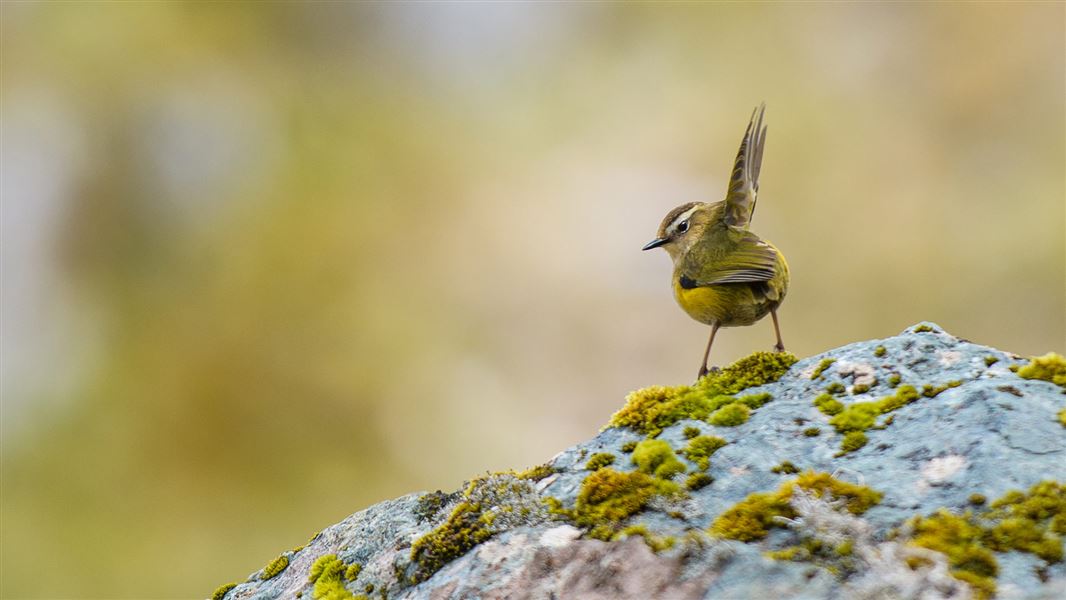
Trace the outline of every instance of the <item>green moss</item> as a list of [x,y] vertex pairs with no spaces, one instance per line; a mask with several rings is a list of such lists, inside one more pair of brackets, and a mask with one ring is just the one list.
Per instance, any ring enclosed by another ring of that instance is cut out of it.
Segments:
[[215,589],[212,595],[212,600],[222,600],[228,592],[238,585],[235,583],[228,583],[222,585]]
[[868,439],[865,433],[861,431],[850,431],[844,435],[841,445],[841,450],[840,455],[846,454],[852,452],[861,448],[868,443]]
[[632,461],[641,472],[654,475],[663,479],[668,479],[687,470],[683,463],[677,458],[672,448],[666,441],[650,439],[639,443],[632,454]]
[[795,474],[801,471],[792,463],[788,461],[784,461],[771,469],[771,472],[779,474]]
[[[991,503],[988,509],[977,515],[968,511],[959,516],[943,509],[928,517],[916,517],[909,522],[913,533],[910,543],[940,552],[947,556],[953,576],[972,585],[980,597],[988,598],[995,594],[995,578],[998,573],[998,565],[994,552],[1020,551],[1036,555],[1049,563],[1063,560],[1063,547],[1062,534],[1066,534],[1066,486],[1059,483],[1046,481],[1034,485],[1028,492],[1012,491]],[[981,505],[987,501],[982,494],[972,494],[970,504]]]
[[886,348],[882,345],[880,345],[875,348],[874,353],[875,357],[883,357],[886,353]]
[[[833,415],[829,422],[839,433],[845,434],[839,456],[853,451],[865,445],[868,441],[864,432],[875,427],[877,417],[896,410],[916,400],[920,396],[913,386],[905,385],[898,388],[895,394],[873,401],[855,402],[841,409]],[[831,404],[835,400],[824,394],[814,401],[824,413],[828,410],[837,411],[839,403]],[[890,422],[886,419],[886,425]]]
[[811,380],[815,380],[819,378],[827,368],[831,366],[835,362],[835,358],[825,358],[820,362],[812,373],[810,377]]
[[260,576],[260,580],[268,580],[274,578],[286,569],[289,564],[289,558],[285,555],[281,555],[265,566]]
[[836,415],[843,411],[844,405],[831,395],[827,393],[823,393],[814,399],[813,405],[818,408],[820,412],[829,416]]
[[929,384],[924,385],[922,391],[922,396],[929,398],[933,398],[950,388],[961,386],[961,381],[952,381],[945,384],[937,386]]
[[817,473],[808,471],[792,481],[784,483],[775,493],[754,493],[719,515],[711,525],[711,533],[718,536],[747,542],[763,538],[768,534],[770,528],[783,526],[775,517],[795,518],[795,513],[789,504],[794,488],[799,487],[809,491],[818,497],[829,496],[843,500],[847,509],[854,514],[861,514],[880,501],[881,494],[867,487],[851,484],[837,480],[827,473]]
[[852,394],[856,395],[865,393],[869,391],[871,386],[868,384],[855,384],[852,388]]
[[988,535],[988,546],[997,551],[1016,550],[1032,553],[1049,562],[1060,562],[1063,557],[1063,542],[1060,535],[1066,534],[1066,486],[1052,481],[1045,481],[1035,485],[1025,494],[1018,492],[1009,493],[992,503],[983,517],[995,522]]
[[635,440],[631,440],[622,444],[621,451],[625,453],[629,453],[633,452],[639,442]]
[[598,453],[590,457],[585,466],[586,470],[594,471],[612,464],[615,462],[615,456],[609,453]]
[[831,418],[829,422],[839,433],[846,433],[856,431],[864,431],[876,424],[876,417],[881,414],[881,404],[875,401],[853,403]]
[[569,510],[556,506],[556,512],[569,517],[579,526],[590,528],[589,537],[608,540],[621,528],[621,522],[644,509],[648,502],[659,496],[676,496],[682,493],[680,487],[673,482],[653,477],[641,471],[621,473],[609,468],[604,468],[594,472],[584,479],[573,509]]
[[1066,409],[1062,409],[1057,413],[1057,417],[1060,424],[1064,427],[1066,427]]
[[710,531],[717,536],[746,542],[764,538],[768,533],[770,528],[776,526],[775,517],[793,517],[794,513],[788,503],[788,498],[778,493],[753,493],[717,517],[712,524]]
[[370,594],[374,591],[375,587],[373,583],[368,583],[364,586],[364,590],[366,594]]
[[538,481],[556,473],[556,469],[548,464],[542,464],[530,468],[526,470],[514,473],[515,477],[525,480]]
[[692,439],[698,437],[701,433],[701,431],[698,427],[689,426],[684,428],[683,432],[683,436],[687,439]]
[[987,497],[982,494],[976,493],[972,493],[968,498],[968,502],[973,505],[977,506],[981,506],[987,503]]
[[819,436],[821,432],[820,428],[816,427],[810,427],[803,430],[803,435],[807,437],[815,437]]
[[710,374],[701,379],[697,387],[710,395],[731,395],[750,388],[777,381],[798,359],[789,352],[756,352],[715,373]]
[[724,406],[719,409],[708,418],[708,422],[712,425],[724,427],[728,427],[737,426],[747,421],[752,410],[747,406],[738,402],[734,402]]
[[491,523],[493,513],[485,511],[479,503],[461,502],[455,507],[445,523],[415,541],[411,551],[411,561],[417,565],[411,580],[416,583],[426,580],[447,563],[464,554],[472,548],[491,537],[492,533],[488,527]]
[[999,361],[998,357],[991,355],[989,355],[984,358],[984,362],[987,367],[990,367]]
[[1016,372],[1020,377],[1028,379],[1036,379],[1051,382],[1066,389],[1066,358],[1056,353],[1052,352],[1040,357],[1033,357],[1029,364],[1019,368]]
[[358,576],[361,572],[362,568],[361,564],[355,563],[349,566],[348,566],[345,572],[344,579],[348,581],[354,581]]
[[934,328],[926,324],[920,324],[913,329],[913,332],[916,333],[935,332]]
[[892,373],[888,380],[889,387],[894,388],[901,383],[901,378],[900,374],[896,373]]
[[716,436],[700,436],[692,438],[681,454],[687,458],[687,459],[696,463],[701,471],[706,471],[709,467],[710,463],[709,459],[715,452],[728,444],[725,440]]
[[645,525],[635,525],[626,528],[614,536],[614,539],[622,539],[633,536],[641,536],[650,549],[657,553],[670,548],[674,546],[676,542],[675,538],[671,536],[658,536],[650,532]]
[[697,472],[689,475],[685,484],[686,488],[693,491],[701,489],[714,482],[714,478],[707,474],[702,472]]
[[773,395],[767,392],[763,392],[761,393],[743,396],[737,399],[737,403],[743,404],[753,410],[757,409],[769,402],[773,400]]
[[[625,427],[653,437],[657,435],[665,428],[685,419],[703,420],[723,406],[738,401],[733,395],[743,390],[775,381],[783,375],[796,360],[795,356],[787,353],[757,352],[719,371],[706,375],[694,386],[665,387],[655,386],[630,393],[626,399],[626,405],[612,417],[609,426]],[[769,400],[769,396],[758,394],[743,399],[744,403],[761,405]]]
[[912,535],[911,544],[939,552],[945,555],[951,568],[951,575],[975,585],[975,591],[990,597],[995,591],[995,578],[998,573],[998,563],[993,553],[981,544],[983,533],[982,529],[974,523],[970,514],[959,516],[942,509],[930,517],[917,517],[911,521]]
[[343,586],[343,577],[346,570],[345,564],[334,554],[321,556],[311,567],[309,573],[308,583],[313,585],[313,591],[312,595],[315,600],[354,600],[354,595]]
[[827,385],[825,389],[828,393],[836,395],[843,395],[846,391],[846,387],[842,383],[838,382],[834,382],[828,385]]
[[919,397],[917,390],[911,385],[904,385],[899,387],[893,395],[884,397],[878,400],[881,414],[892,412],[917,400]]

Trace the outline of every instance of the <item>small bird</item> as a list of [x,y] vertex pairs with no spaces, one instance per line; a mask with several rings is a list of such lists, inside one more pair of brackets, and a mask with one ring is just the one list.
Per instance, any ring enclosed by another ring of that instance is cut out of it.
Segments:
[[712,327],[698,378],[708,374],[707,362],[718,328],[752,325],[769,313],[772,317],[777,341],[774,350],[784,352],[776,311],[785,297],[789,282],[789,271],[785,258],[777,248],[748,229],[755,209],[759,186],[759,176],[767,129],[763,124],[765,104],[755,108],[739,149],[725,199],[716,203],[689,202],[671,210],[662,221],[655,239],[644,246],[643,251],[661,247],[668,252],[674,264],[672,280],[676,300],[690,317]]

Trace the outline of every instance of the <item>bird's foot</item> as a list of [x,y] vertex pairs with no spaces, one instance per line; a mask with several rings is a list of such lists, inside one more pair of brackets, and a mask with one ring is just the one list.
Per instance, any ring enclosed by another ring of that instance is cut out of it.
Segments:
[[697,380],[704,378],[708,373],[717,373],[721,370],[718,366],[713,366],[709,368],[705,365],[700,369]]
[[778,343],[773,346],[774,351],[780,353],[785,351],[785,347],[784,347],[783,343]]

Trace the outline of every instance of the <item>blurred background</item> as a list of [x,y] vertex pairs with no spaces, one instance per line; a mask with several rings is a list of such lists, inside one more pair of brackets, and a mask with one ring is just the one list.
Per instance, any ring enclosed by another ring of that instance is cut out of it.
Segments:
[[[1066,347],[1066,30],[1066,6],[1060,3],[906,4],[712,4],[16,3],[2,3],[2,584],[3,597],[192,598],[246,575],[354,510],[415,490],[450,489],[484,471],[532,466],[596,432],[634,387],[692,382],[708,333],[673,304],[667,254],[640,252],[669,208],[691,200],[720,200],[750,109],[765,99],[769,128],[756,230],[788,255],[794,283],[780,313],[786,346],[801,357],[854,341],[892,335],[920,320],[933,320],[955,335],[1027,355]],[[720,334],[712,360],[721,365],[774,343],[770,321]]]

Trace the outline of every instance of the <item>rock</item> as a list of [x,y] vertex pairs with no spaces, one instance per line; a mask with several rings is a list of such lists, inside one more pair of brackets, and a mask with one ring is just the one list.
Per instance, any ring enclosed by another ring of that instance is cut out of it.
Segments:
[[[541,468],[477,478],[454,493],[414,494],[377,504],[325,529],[302,548],[283,553],[270,569],[216,595],[227,599],[390,597],[394,598],[811,598],[1066,597],[1062,539],[1066,530],[1066,431],[1058,415],[1066,405],[1066,389],[1049,381],[1023,378],[1027,359],[952,337],[932,323],[921,323],[892,338],[856,343],[796,362],[768,353],[756,354],[695,385],[637,391],[607,427],[590,440],[563,451]],[[632,461],[633,447],[650,436],[667,443],[642,445],[640,469]],[[1066,365],[1050,354],[1038,372],[1062,372]],[[729,428],[709,424],[745,421]]]

